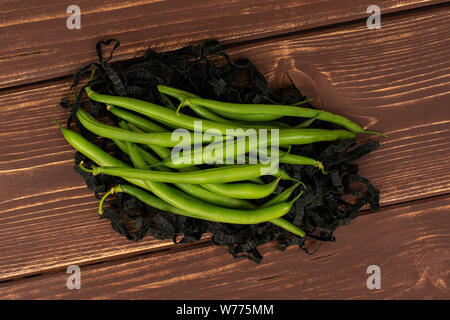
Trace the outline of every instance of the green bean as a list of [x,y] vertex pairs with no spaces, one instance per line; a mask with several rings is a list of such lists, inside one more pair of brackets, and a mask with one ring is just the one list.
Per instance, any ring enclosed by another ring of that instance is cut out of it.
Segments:
[[267,207],[280,202],[284,202],[287,201],[292,194],[299,185],[302,184],[306,190],[306,186],[300,181],[291,186],[292,187],[287,188],[278,194],[276,195],[271,199],[261,205],[260,207]]
[[158,133],[169,132],[168,130],[154,123],[135,114],[120,108],[118,108],[108,105],[107,108],[109,111],[118,117],[138,127],[145,131],[150,132]]
[[[279,119],[283,116],[281,115],[277,115],[255,114],[235,114],[226,112],[219,110],[214,110],[216,111],[214,112],[223,117],[234,120],[245,121],[266,122],[275,120]],[[190,98],[189,100],[185,100],[190,102]],[[191,106],[191,104],[188,105]]]
[[[190,105],[191,109],[199,116],[205,119],[222,123],[232,123],[220,117],[206,108],[198,107],[200,106]],[[158,85],[158,89],[161,94],[165,94],[174,97],[178,98],[179,100],[183,100],[187,97],[194,98],[200,97],[196,95],[183,90],[178,89],[166,86],[162,86],[167,90],[160,90]]]
[[[173,206],[158,198],[136,187],[129,185],[122,184],[113,187],[107,192],[103,196],[100,201],[98,210],[99,214],[103,214],[103,203],[107,196],[116,193],[126,193],[132,196],[154,208],[164,211],[172,213],[189,217],[202,219],[204,219],[200,217]],[[215,222],[215,220],[209,220]]]
[[160,93],[174,97],[181,101],[185,99],[186,98],[199,98],[199,96],[184,90],[178,89],[173,87],[162,85],[158,85],[157,88]]
[[288,221],[282,218],[274,218],[276,219],[271,219],[270,222],[294,234],[298,236],[303,237],[305,236],[305,232],[301,229]]
[[[150,121],[135,114],[125,110],[119,107],[108,105],[106,108],[118,117],[131,123],[141,129],[148,132],[168,132],[168,130]],[[291,128],[290,126],[283,123],[250,123],[252,124],[226,120],[219,117],[209,117],[202,113],[198,112],[198,115],[208,120],[215,121],[226,124],[229,124],[233,126],[238,125],[245,128],[270,129],[275,129],[280,127],[287,128]],[[175,126],[168,124],[169,127],[176,128]],[[210,112],[208,109],[203,108],[203,110]]]
[[232,198],[226,195],[221,194],[212,192],[204,188],[203,189],[203,185],[189,184],[182,184],[178,183],[173,185],[177,186],[181,190],[190,195],[201,200],[226,208],[253,209],[257,207],[250,202],[241,198]]
[[342,116],[328,112],[307,108],[295,106],[272,105],[262,104],[241,104],[222,102],[207,99],[197,98],[186,98],[183,104],[192,104],[205,107],[218,111],[225,112],[236,115],[260,115],[289,116],[308,118],[313,118],[317,116],[317,119],[326,121],[340,125],[349,130],[355,133],[374,133],[384,135],[381,133],[363,130],[359,125],[348,119]]
[[261,177],[256,178],[250,179],[248,181],[256,184],[260,184],[260,185],[264,184],[263,179],[262,181]]
[[165,104],[166,106],[167,107],[173,110],[176,110],[177,109],[173,104],[171,100],[167,96],[162,93],[160,93],[161,99]]
[[[149,165],[158,163],[159,161],[159,159],[158,159],[150,153],[142,148],[138,146],[137,146],[141,155],[144,159]],[[167,167],[165,166],[160,166],[156,165],[155,168],[159,168],[161,170],[167,169]],[[129,153],[128,149],[126,150],[122,150],[123,152],[127,154]],[[114,140],[112,141],[116,142],[118,141]]]
[[[328,174],[325,170],[322,162],[309,157],[294,154],[280,150],[279,151],[279,163],[293,164],[300,165],[308,165],[316,167],[321,170],[322,174]],[[268,152],[268,156],[266,160],[270,160],[270,152]],[[262,159],[265,159],[263,156]],[[159,162],[162,163],[164,162]]]
[[[261,177],[256,177],[258,178],[248,179],[249,182],[252,182],[258,184],[265,184]],[[178,170],[183,169],[183,170],[188,169],[192,170],[192,166],[190,165],[188,165],[188,166],[180,168],[178,168]],[[225,164],[215,164],[215,167],[223,167],[228,166]]]
[[[148,147],[154,151],[157,155],[163,159],[169,157],[170,157],[171,153],[170,149],[165,147],[163,147],[155,146],[151,144],[147,144]],[[132,131],[140,133],[146,133],[146,132],[137,127],[132,124],[129,124],[128,126]]]
[[[147,163],[156,164],[158,164],[160,161],[150,153],[139,147],[138,147],[141,154]],[[129,142],[118,140],[113,139],[112,141],[118,146],[120,150],[126,154],[129,154],[129,145],[128,147]],[[156,165],[153,167],[160,169],[160,170],[164,170],[164,168],[168,168],[163,165]]]
[[263,185],[252,183],[226,184],[202,184],[203,187],[212,192],[223,195],[229,197],[239,199],[258,199],[266,197],[273,193],[277,187],[281,177],[268,184],[263,184]]
[[[168,147],[180,146],[180,142],[173,140],[172,133],[137,133],[122,129],[99,122],[92,117],[86,112],[80,108],[77,113],[77,116],[83,126],[90,131],[102,137],[119,140],[141,143],[148,144],[152,144],[157,146]],[[211,138],[206,135],[200,135],[202,142],[209,142]],[[194,133],[189,133],[192,142],[194,139]]]
[[[218,122],[225,123],[233,123],[229,119],[237,120],[243,120],[252,122],[255,121],[267,121],[274,120],[280,118],[279,116],[262,115],[258,114],[236,116],[228,113],[215,110],[215,114],[206,108],[201,107],[194,104],[187,104],[196,114],[206,119]],[[167,86],[161,85],[156,86],[160,92],[169,95],[178,99],[181,101],[179,108],[184,106],[183,101],[187,98],[200,98],[199,96],[183,90]],[[228,119],[223,118],[218,115],[221,115]]]
[[[269,169],[269,166],[265,164],[253,164],[251,165],[232,165],[220,168],[214,168],[190,172],[172,172],[152,171],[139,169],[125,168],[118,166],[101,166],[99,167],[93,166],[92,169],[83,168],[85,171],[90,172],[94,175],[103,174],[127,178],[147,180],[158,182],[177,183],[202,184],[215,183],[223,183],[239,181],[243,181],[261,176],[263,171]],[[289,179],[284,171],[278,168],[273,175],[285,179]]]
[[317,129],[279,129],[279,145],[282,146],[297,145],[306,144],[325,141],[332,141],[339,140],[350,139],[355,137],[355,133],[345,130],[339,129],[335,130]]
[[272,121],[268,122],[275,126],[282,129],[291,129],[294,127],[292,127],[288,124],[285,123],[281,121]]
[[289,153],[281,151],[280,152],[280,163],[290,164],[305,165],[309,165],[314,166],[320,169],[323,174],[326,174],[324,167],[322,162],[318,160],[304,156]]
[[279,150],[280,160],[281,163],[293,164],[304,165],[309,165],[318,167],[322,169],[323,169],[323,166],[320,161],[304,156],[294,154],[287,152],[286,152]]

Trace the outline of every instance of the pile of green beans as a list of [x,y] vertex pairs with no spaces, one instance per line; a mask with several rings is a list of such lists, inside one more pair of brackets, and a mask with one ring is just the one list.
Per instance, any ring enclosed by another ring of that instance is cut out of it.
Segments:
[[[279,146],[277,163],[314,166],[326,174],[325,169],[320,161],[290,152],[292,145],[296,145],[352,138],[358,133],[369,133],[350,120],[332,113],[294,106],[279,106],[250,104],[240,105],[205,99],[183,90],[161,85],[157,87],[167,105],[162,106],[132,98],[100,94],[87,87],[86,92],[90,99],[107,105],[107,110],[120,119],[119,127],[107,124],[95,119],[80,107],[76,115],[82,126],[98,136],[111,139],[121,151],[129,156],[131,163],[127,164],[115,158],[77,133],[58,124],[66,140],[77,150],[97,165],[87,168],[80,162],[82,169],[95,175],[104,174],[123,178],[130,183],[115,186],[105,193],[99,204],[99,213],[102,213],[104,200],[111,194],[120,192],[128,194],[157,209],[180,215],[216,222],[239,224],[251,224],[270,222],[300,237],[306,235],[301,229],[282,217],[290,211],[293,204],[307,187],[302,182],[292,178],[277,166],[272,168],[262,157],[255,163],[235,163],[240,156],[247,160],[259,146],[252,138],[262,138],[261,130],[277,129],[276,138]],[[307,128],[316,119],[342,125],[343,129],[328,130]],[[176,128],[184,129],[188,135],[188,142],[182,144],[172,137]],[[284,116],[308,118],[294,127],[283,122]],[[183,148],[181,159],[191,159],[187,162],[173,159],[172,154],[175,148]],[[292,185],[277,193],[281,179]],[[269,133],[265,146],[270,148],[274,144]],[[263,182],[261,175],[273,176],[268,184]],[[188,106],[196,116],[184,113],[183,106]],[[214,156],[206,157],[207,150],[215,146]],[[200,134],[195,131],[199,120],[201,124]],[[194,143],[201,146],[194,150],[189,149]],[[177,99],[179,104],[177,109],[171,99]],[[248,135],[248,129],[254,130],[254,136]],[[217,147],[217,141],[225,143]],[[264,156],[270,157],[270,152]]]

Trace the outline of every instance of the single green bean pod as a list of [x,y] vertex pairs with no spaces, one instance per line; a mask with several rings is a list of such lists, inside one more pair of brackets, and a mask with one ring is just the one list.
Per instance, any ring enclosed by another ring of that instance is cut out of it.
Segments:
[[[119,166],[105,167],[107,166],[99,167],[93,166],[92,169],[82,168],[84,171],[90,172],[94,175],[103,174],[126,178],[146,180],[158,182],[177,183],[203,184],[216,183],[224,183],[242,181],[259,177],[263,175],[269,170],[269,166],[262,164],[256,164],[254,165],[234,165],[218,168],[214,168],[190,172],[173,172],[153,171],[140,169],[126,168]],[[278,167],[272,175],[285,179],[290,179],[288,175]]]
[[317,119],[337,124],[355,133],[373,133],[383,135],[382,133],[371,131],[367,131],[363,129],[356,123],[342,116],[335,114],[329,112],[296,106],[273,105],[261,104],[240,104],[216,101],[214,100],[198,98],[186,98],[183,104],[188,105],[192,104],[208,108],[214,110],[215,112],[219,111],[237,115],[271,115],[280,117],[283,116],[288,116],[308,118],[312,118],[317,117]]
[[[274,196],[273,198],[261,205],[261,207],[268,207],[278,203],[287,201],[292,194],[301,183],[306,190],[306,186],[303,183],[299,181],[291,187],[287,188],[280,193]],[[282,218],[277,218],[270,220],[270,222],[296,235],[301,237],[305,236],[305,232],[301,229],[288,221]],[[300,194],[304,193],[302,191]]]
[[[168,132],[160,133],[139,133],[126,130],[105,124],[98,121],[88,114],[87,112],[80,108],[77,112],[77,116],[81,123],[85,128],[101,137],[112,139],[153,145],[163,147],[168,147],[183,146],[183,143],[178,141],[174,137],[173,133]],[[197,137],[200,141],[205,143],[210,141],[211,137],[205,134],[197,135]],[[189,141],[195,141],[195,133],[187,132],[182,134],[187,136]],[[188,142],[189,146],[192,142]]]
[[266,197],[273,193],[277,187],[281,177],[267,184],[244,183],[232,184],[234,183],[218,184],[203,184],[202,186],[208,190],[212,192],[226,196],[231,198],[242,199],[258,199]]

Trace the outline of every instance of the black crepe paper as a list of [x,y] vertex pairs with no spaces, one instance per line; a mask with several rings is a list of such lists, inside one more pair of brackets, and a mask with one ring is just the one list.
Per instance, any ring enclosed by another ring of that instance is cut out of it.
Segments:
[[[283,164],[282,168],[295,178],[301,179],[307,187],[303,194],[295,203],[292,209],[284,218],[303,229],[307,235],[301,239],[270,223],[263,223],[255,225],[241,225],[211,222],[177,215],[155,209],[126,194],[116,194],[115,201],[104,211],[102,218],[110,220],[113,229],[130,240],[137,241],[148,235],[160,239],[171,239],[180,243],[191,243],[199,240],[206,231],[210,233],[214,244],[228,247],[228,251],[236,258],[247,258],[258,263],[263,259],[257,247],[277,239],[279,251],[295,244],[310,254],[305,244],[310,238],[314,242],[335,241],[334,232],[339,226],[349,224],[351,219],[357,217],[361,208],[368,204],[372,210],[379,210],[379,192],[368,180],[358,174],[358,165],[351,162],[379,147],[376,140],[359,146],[354,139],[337,142],[323,142],[292,147],[292,152],[317,159],[322,161],[328,174],[324,175],[316,167]],[[82,67],[76,74],[70,89],[78,87],[83,75],[95,68],[95,78],[89,82],[95,91],[108,94],[132,97],[163,105],[156,86],[162,84],[186,90],[206,98],[239,103],[292,104],[306,99],[294,85],[271,92],[266,79],[247,58],[234,61],[223,51],[218,41],[207,41],[200,45],[185,47],[174,51],[158,53],[149,47],[141,58],[123,62],[109,63],[114,51],[120,44],[118,40],[111,39],[97,43],[98,62]],[[94,192],[96,198],[113,186],[124,181],[119,178],[104,175],[94,176],[81,170],[78,165],[82,159],[88,167],[92,162],[76,151],[74,170],[84,178],[88,187]],[[76,100],[66,97],[61,100],[61,106],[70,109],[67,127],[74,122],[83,136],[106,149],[107,139],[99,139],[81,126],[75,115],[83,100],[86,84],[78,89]],[[105,109],[105,105],[92,101],[84,103],[93,117],[109,116],[116,124],[119,120]],[[127,155],[114,146],[113,155],[126,162],[131,163]],[[311,126],[315,128],[333,128],[329,123],[314,121]],[[289,182],[281,182],[278,191],[289,186]],[[283,118],[287,122],[299,122],[298,118]],[[106,59],[102,56],[108,45],[110,52]],[[352,204],[342,198],[347,195],[352,196]],[[189,112],[185,107],[184,112]]]

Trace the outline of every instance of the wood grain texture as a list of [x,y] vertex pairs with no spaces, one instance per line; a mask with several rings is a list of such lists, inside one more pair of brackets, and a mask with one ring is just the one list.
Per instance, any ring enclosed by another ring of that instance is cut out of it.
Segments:
[[[310,256],[294,246],[281,253],[271,245],[266,245],[263,250],[265,257],[261,266],[246,260],[234,260],[231,256],[223,255],[223,249],[211,246],[156,256],[150,254],[115,262],[81,268],[81,290],[67,290],[66,283],[68,275],[64,272],[0,284],[0,299],[7,299],[449,299],[450,262],[448,245],[450,241],[449,228],[450,196],[444,196],[386,208],[378,213],[359,217],[348,227],[337,229],[337,243],[324,243],[316,254]],[[367,266],[378,265],[381,271],[381,290],[371,290],[367,289]]]
[[[81,10],[81,29],[69,30],[66,26],[66,21],[69,16],[66,12],[68,5],[74,5],[73,1],[61,1],[53,0],[43,3],[30,0],[22,1],[16,0],[3,3],[0,12],[0,88],[63,76],[72,73],[83,65],[96,59],[95,45],[98,41],[113,37],[121,40],[122,44],[115,57],[116,61],[141,56],[150,43],[154,49],[165,50],[177,48],[207,39],[217,39],[227,44],[270,36],[368,17],[366,10],[372,1],[313,0],[303,1],[284,0],[242,1],[206,1],[188,0],[164,1],[158,0],[122,1],[76,1]],[[445,2],[441,0],[380,0],[376,2],[383,14]]]
[[[233,58],[249,57],[267,77],[274,87],[286,82],[289,77],[320,107],[343,114],[368,127],[388,133],[390,138],[361,137],[361,142],[365,139],[379,139],[382,145],[380,149],[359,161],[362,174],[371,179],[380,190],[382,206],[449,193],[449,138],[450,60],[442,58],[449,55],[448,26],[449,11],[445,7],[383,19],[382,30],[367,30],[364,26],[351,25],[237,47],[229,50]],[[98,221],[96,210],[97,202],[81,180],[72,170],[72,149],[65,142],[52,121],[52,117],[62,120],[68,116],[58,105],[59,99],[66,94],[69,82],[60,80],[26,87],[22,90],[4,90],[0,96],[0,252],[0,279],[5,280],[60,269],[71,264],[86,264],[171,247],[171,243],[158,241],[148,238],[139,243],[131,243],[113,232],[107,221]]]

